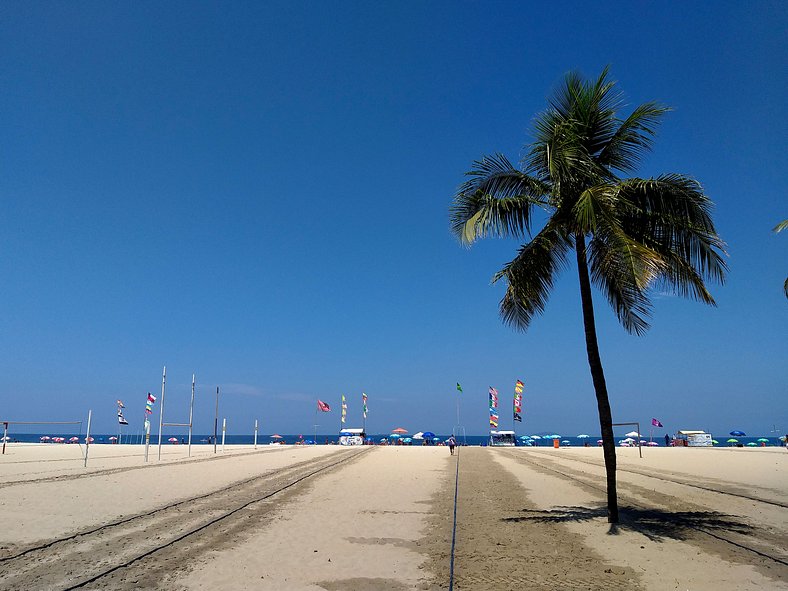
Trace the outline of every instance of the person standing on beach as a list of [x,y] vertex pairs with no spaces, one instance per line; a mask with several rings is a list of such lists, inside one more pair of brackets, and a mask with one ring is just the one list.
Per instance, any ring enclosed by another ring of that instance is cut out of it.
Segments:
[[456,445],[456,441],[453,435],[448,438],[447,443],[449,447],[451,456],[452,455],[454,455],[454,450]]

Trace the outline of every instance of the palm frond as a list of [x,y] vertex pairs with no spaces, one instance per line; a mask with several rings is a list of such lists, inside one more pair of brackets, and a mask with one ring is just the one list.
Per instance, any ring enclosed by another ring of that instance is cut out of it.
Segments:
[[566,254],[571,247],[571,242],[549,223],[531,241],[521,247],[516,257],[494,276],[493,283],[503,279],[507,282],[507,290],[500,304],[500,312],[504,323],[523,331],[527,329],[533,317],[543,311],[557,271],[566,263]]
[[645,333],[649,327],[648,318],[651,312],[651,305],[647,289],[641,287],[645,279],[633,263],[632,250],[622,250],[612,246],[600,236],[595,236],[589,243],[589,260],[592,282],[603,292],[625,330],[639,336]]
[[[621,201],[621,224],[629,236],[660,253],[667,260],[674,261],[680,258],[697,271],[697,276],[723,284],[727,268],[724,259],[725,245],[718,235],[711,217],[712,201],[704,194],[700,185],[692,179],[681,175],[671,174],[651,179],[628,179],[621,182],[619,197]],[[679,279],[687,274],[681,272],[675,277]],[[698,299],[707,300],[705,295]]]
[[784,220],[778,224],[773,228],[773,232],[778,233],[788,228],[788,220]]
[[616,119],[617,129],[608,139],[598,155],[599,164],[624,172],[631,172],[636,170],[646,152],[650,151],[656,131],[656,127],[663,115],[671,109],[656,102],[648,102],[638,106],[623,122]]
[[530,231],[531,210],[533,206],[544,205],[545,201],[542,195],[549,190],[548,186],[514,168],[505,156],[499,155],[493,157],[486,157],[474,163],[474,168],[466,174],[472,178],[460,187],[450,211],[450,222],[452,231],[464,245],[470,244],[477,239],[490,235],[503,236],[522,236]]

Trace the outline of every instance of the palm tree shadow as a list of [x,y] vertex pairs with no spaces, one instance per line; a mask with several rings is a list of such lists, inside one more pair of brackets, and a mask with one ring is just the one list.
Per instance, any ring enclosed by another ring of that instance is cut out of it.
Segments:
[[[749,535],[752,530],[750,526],[737,520],[735,516],[712,511],[668,511],[656,509],[642,509],[631,507],[620,507],[619,524],[611,524],[608,534],[616,535],[621,531],[635,531],[656,542],[662,542],[666,540],[687,540],[693,531],[704,530],[708,532],[721,531]],[[607,510],[605,506],[594,507],[567,506],[546,510],[523,509],[520,516],[501,518],[505,522],[525,522],[548,523],[583,522],[607,517]]]

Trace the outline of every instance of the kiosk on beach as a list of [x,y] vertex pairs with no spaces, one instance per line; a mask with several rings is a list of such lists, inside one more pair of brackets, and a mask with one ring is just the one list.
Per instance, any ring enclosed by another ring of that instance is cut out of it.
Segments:
[[342,429],[341,430],[338,444],[347,446],[354,445],[363,445],[366,434],[365,435],[364,429],[356,428]]
[[712,439],[712,435],[703,431],[693,430],[679,430],[674,440],[681,446],[692,446],[711,447],[713,446]]
[[515,432],[513,431],[490,431],[489,445],[492,446],[514,447],[516,445]]

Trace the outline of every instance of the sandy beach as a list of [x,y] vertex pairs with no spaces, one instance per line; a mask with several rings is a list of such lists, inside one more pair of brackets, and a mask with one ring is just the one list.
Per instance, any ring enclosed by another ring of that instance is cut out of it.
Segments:
[[[597,448],[463,448],[453,457],[443,447],[229,446],[215,456],[211,446],[195,446],[189,459],[183,446],[167,446],[160,462],[153,447],[149,464],[143,463],[140,446],[92,445],[88,469],[82,466],[79,446],[11,444],[0,460],[0,513],[3,517],[0,550],[0,589],[232,589],[365,590],[448,589],[451,576],[457,590],[547,589],[708,590],[788,589],[788,495],[785,490],[788,455],[784,449],[643,449],[617,449],[621,524],[611,531],[605,519],[602,452]],[[452,573],[451,546],[453,533],[456,539]],[[456,528],[452,529],[457,485]]]

